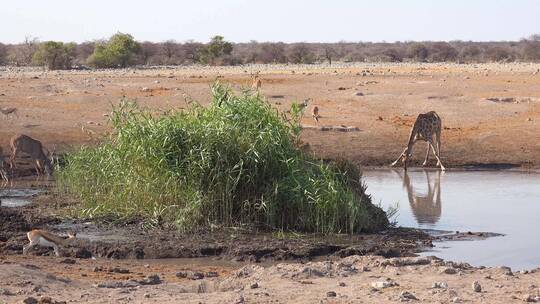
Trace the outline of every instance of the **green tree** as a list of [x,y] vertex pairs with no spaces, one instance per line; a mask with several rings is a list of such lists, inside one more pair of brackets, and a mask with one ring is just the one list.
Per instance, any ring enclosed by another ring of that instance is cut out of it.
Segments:
[[233,49],[232,43],[225,41],[223,36],[215,35],[217,36],[212,37],[210,42],[207,45],[200,48],[198,54],[198,61],[202,63],[209,64],[215,64],[217,60],[223,57],[230,55]]
[[48,41],[40,44],[37,51],[33,55],[32,60],[34,64],[38,65],[47,66],[50,70],[67,69],[71,68],[73,58],[74,58],[76,43],[66,43],[54,41]]
[[133,64],[135,55],[139,52],[140,46],[130,34],[118,33],[111,37],[108,41],[97,43],[93,53],[88,59],[88,63],[94,67],[103,68],[114,68],[119,67],[123,68]]

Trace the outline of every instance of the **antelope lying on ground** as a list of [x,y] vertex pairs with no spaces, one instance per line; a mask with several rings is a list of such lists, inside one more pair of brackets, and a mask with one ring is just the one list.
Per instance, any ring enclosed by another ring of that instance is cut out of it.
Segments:
[[10,142],[11,150],[10,164],[12,169],[15,168],[15,160],[19,153],[21,152],[29,154],[34,162],[34,166],[38,175],[41,175],[41,171],[44,171],[47,175],[51,175],[53,167],[51,161],[48,156],[45,155],[41,142],[23,134],[17,135],[11,138]]
[[35,229],[27,233],[29,244],[23,247],[23,254],[26,255],[28,250],[36,246],[46,247],[54,249],[56,256],[60,256],[59,248],[67,245],[75,239],[76,235],[75,233],[69,233],[67,239],[63,238],[51,233],[44,230]]

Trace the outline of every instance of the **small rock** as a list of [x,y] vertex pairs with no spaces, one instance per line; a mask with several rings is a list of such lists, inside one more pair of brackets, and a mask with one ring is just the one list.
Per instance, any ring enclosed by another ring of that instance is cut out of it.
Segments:
[[32,297],[28,297],[24,299],[23,302],[23,303],[28,304],[37,304],[38,302],[38,300],[36,298]]
[[528,123],[529,122],[532,121],[532,118],[528,117],[530,118],[527,118]]
[[42,296],[39,301],[38,303],[41,304],[49,304],[56,303],[56,300],[54,303],[51,297],[46,296]]
[[42,286],[38,286],[40,285],[36,286],[32,289],[32,291],[37,293],[42,292],[44,292],[45,291]]
[[93,272],[98,272],[103,271],[103,268],[99,266],[99,268],[97,265],[95,268],[94,266]]
[[402,301],[407,301],[414,300],[418,300],[415,295],[407,291],[403,291],[400,295],[401,302]]
[[327,292],[327,297],[335,297],[337,296],[336,292],[332,291],[328,291],[330,292]]
[[451,301],[453,303],[460,303],[462,302],[461,298],[457,297],[453,297]]
[[529,294],[527,294],[523,296],[522,300],[525,302],[539,302],[540,300],[540,296],[536,296]]
[[143,87],[141,90],[141,92],[150,92],[151,90],[147,87]]
[[344,282],[340,282],[339,281],[338,286],[343,287],[347,286],[346,285]]
[[155,84],[159,84],[161,82],[159,80],[155,80],[154,82]]
[[109,272],[124,274],[126,274],[130,272],[128,269],[126,269],[118,267],[114,267],[114,268],[109,269]]
[[73,259],[67,258],[62,260],[61,259],[60,263],[69,264],[74,264],[77,262]]
[[455,274],[457,273],[456,269],[449,267],[444,268],[441,272],[441,273],[448,274]]
[[214,271],[210,271],[206,273],[205,276],[205,277],[210,278],[217,277],[220,275],[216,272]]
[[99,283],[95,285],[94,286],[98,288],[112,288],[110,289],[117,288],[133,288],[137,287],[142,283],[140,283],[136,281],[129,280],[131,281],[124,282],[120,282],[112,281]]
[[187,278],[193,280],[199,280],[204,278],[204,274],[200,272],[186,271],[182,271],[177,273],[176,272],[176,276],[180,278]]
[[363,96],[365,95],[361,92],[357,92],[356,91],[355,96]]
[[145,293],[144,296],[146,298],[150,298],[151,297],[149,293]]
[[395,286],[399,285],[394,282],[395,281],[389,280],[385,280],[387,281],[382,281],[372,282],[371,285],[372,287],[377,288],[386,288]]
[[250,286],[251,289],[255,289],[259,287],[258,283],[256,281],[254,284],[253,282]]
[[473,290],[476,292],[481,292],[482,290],[482,288],[479,282],[478,281],[474,281],[472,285]]
[[1,288],[0,289],[0,295],[10,296],[14,296],[16,294],[7,289]]
[[448,288],[448,284],[445,282],[434,282],[432,286],[432,288],[439,289],[446,289]]
[[156,274],[152,275],[150,275],[145,278],[144,279],[139,281],[140,284],[145,285],[156,285],[161,283],[162,281],[160,277]]

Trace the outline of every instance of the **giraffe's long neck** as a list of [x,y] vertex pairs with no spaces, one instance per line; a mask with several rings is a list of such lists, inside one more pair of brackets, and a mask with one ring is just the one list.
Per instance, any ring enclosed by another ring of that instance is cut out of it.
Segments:
[[406,152],[405,152],[407,156],[410,156],[412,153],[414,143],[417,131],[417,125],[415,124],[412,129],[409,138],[407,148]]

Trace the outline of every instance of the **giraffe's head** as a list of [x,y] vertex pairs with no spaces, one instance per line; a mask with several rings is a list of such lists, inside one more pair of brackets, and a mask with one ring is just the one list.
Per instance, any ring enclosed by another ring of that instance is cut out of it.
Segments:
[[408,165],[409,165],[410,162],[412,157],[412,153],[411,153],[407,151],[403,154],[402,160],[404,167],[405,171],[406,170]]

